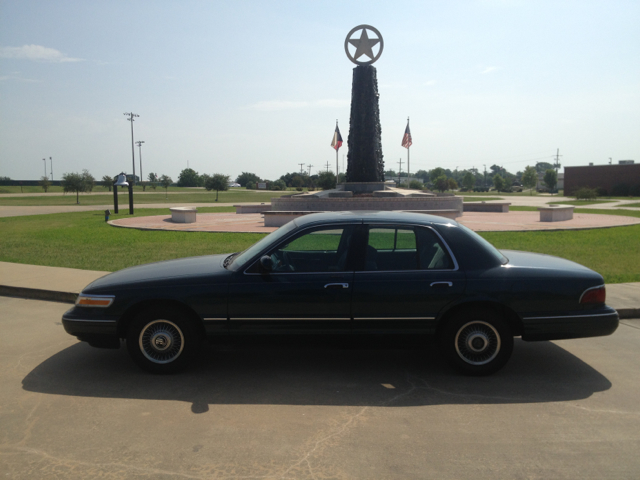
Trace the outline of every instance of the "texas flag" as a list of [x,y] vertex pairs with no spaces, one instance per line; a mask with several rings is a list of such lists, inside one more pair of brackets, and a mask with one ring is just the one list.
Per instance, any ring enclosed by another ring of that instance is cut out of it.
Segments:
[[409,126],[409,123],[407,123],[401,146],[408,149],[412,144],[412,139]]
[[336,127],[333,138],[331,144],[331,145],[336,151],[342,146],[343,142],[338,126],[337,124]]

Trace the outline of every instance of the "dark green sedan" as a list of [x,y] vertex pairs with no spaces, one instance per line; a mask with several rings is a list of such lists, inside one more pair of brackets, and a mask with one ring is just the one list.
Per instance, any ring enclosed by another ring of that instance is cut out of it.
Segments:
[[618,327],[618,313],[606,304],[603,276],[581,265],[553,256],[514,251],[500,251],[469,229],[449,219],[422,214],[393,212],[333,212],[307,215],[285,225],[242,252],[180,259],[128,268],[98,279],[83,290],[74,307],[62,316],[63,327],[70,334],[97,347],[118,348],[124,339],[130,354],[140,367],[156,373],[175,372],[187,366],[206,337],[257,334],[434,334],[445,358],[465,374],[488,375],[503,367],[511,356],[515,335],[526,341],[561,339],[609,335]]

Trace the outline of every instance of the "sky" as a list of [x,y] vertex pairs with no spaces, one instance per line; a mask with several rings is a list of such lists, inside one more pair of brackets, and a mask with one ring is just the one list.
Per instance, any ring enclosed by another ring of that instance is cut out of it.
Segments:
[[[335,152],[330,145],[337,119],[345,143],[339,151],[340,169],[346,157],[353,63],[345,55],[344,40],[353,26],[372,24],[383,36],[385,49],[375,64],[379,84],[382,145],[386,169],[406,171],[407,150],[400,145],[409,116],[413,143],[410,150],[411,171],[440,167],[452,169],[482,168],[497,164],[514,173],[540,161],[552,162],[558,148],[563,167],[632,159],[640,163],[640,5],[637,0],[564,0],[374,1],[140,1],[60,1],[0,0],[0,175],[22,180],[40,179],[53,158],[53,178],[87,169],[97,178],[132,171],[131,127],[124,112],[135,112],[134,139],[142,142],[143,177],[151,172],[176,178],[187,166],[201,173],[231,175],[249,171],[269,180],[311,166],[311,173],[335,168]],[[139,150],[135,147],[136,174],[139,174]]]

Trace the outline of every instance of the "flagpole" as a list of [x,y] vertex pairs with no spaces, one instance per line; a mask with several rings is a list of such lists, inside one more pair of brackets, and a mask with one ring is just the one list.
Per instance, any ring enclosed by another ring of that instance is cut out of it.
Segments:
[[[410,184],[410,146],[408,146],[407,149],[407,169],[408,177],[407,188],[409,188]],[[407,122],[407,128],[409,128],[409,116]]]
[[[339,169],[338,150],[340,149],[336,148],[336,186],[338,183]],[[338,128],[338,118],[336,121],[336,128]]]

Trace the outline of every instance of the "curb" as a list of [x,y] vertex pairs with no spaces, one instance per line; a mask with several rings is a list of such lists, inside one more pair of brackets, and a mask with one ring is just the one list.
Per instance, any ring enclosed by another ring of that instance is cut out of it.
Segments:
[[[6,286],[0,285],[0,296],[14,297],[27,299],[31,299],[51,301],[74,304],[79,293],[44,290],[20,287]],[[627,319],[640,318],[640,308],[622,308],[616,310],[620,319]]]
[[0,285],[0,296],[4,296],[31,299],[51,301],[74,304],[79,294],[71,292],[65,292],[35,289],[20,287],[6,286]]

